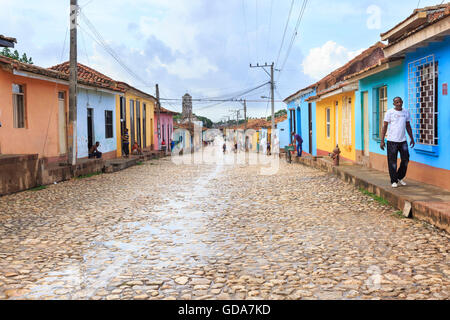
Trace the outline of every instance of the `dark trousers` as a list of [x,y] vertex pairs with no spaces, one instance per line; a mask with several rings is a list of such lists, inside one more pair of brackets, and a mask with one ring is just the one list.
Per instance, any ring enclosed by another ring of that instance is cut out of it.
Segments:
[[122,149],[123,153],[127,156],[129,155],[129,142],[125,142],[127,143],[122,143]]
[[102,157],[102,153],[103,152],[95,151],[91,154],[89,154],[88,158],[95,158],[100,159]]
[[302,156],[302,144],[297,144],[297,156],[300,157]]
[[[409,155],[408,146],[407,142],[395,142],[387,141],[387,152],[389,173],[391,179],[391,183],[396,183],[401,180],[406,176],[407,168],[409,161]],[[397,171],[397,158],[400,151],[401,163],[399,168]]]

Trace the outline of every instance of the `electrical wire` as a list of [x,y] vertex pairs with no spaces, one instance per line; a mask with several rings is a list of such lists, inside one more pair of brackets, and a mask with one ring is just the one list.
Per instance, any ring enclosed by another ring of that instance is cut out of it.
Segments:
[[282,72],[284,68],[289,56],[296,38],[298,34],[298,29],[302,20],[306,7],[308,0],[304,0],[300,11],[293,34],[291,38],[291,41],[287,51],[287,53],[279,72],[277,80],[281,77]]
[[295,0],[292,0],[291,5],[289,12],[288,18],[286,24],[283,35],[282,40],[279,51],[277,59],[275,65],[278,66],[278,63],[281,52],[283,47],[286,34],[293,8]]

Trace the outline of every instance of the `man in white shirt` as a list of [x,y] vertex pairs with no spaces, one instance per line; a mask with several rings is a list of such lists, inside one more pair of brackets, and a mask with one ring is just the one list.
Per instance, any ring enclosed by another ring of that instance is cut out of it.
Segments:
[[[403,104],[403,100],[399,97],[394,98],[394,104],[395,108],[388,110],[385,115],[384,121],[384,125],[382,130],[380,147],[383,151],[385,147],[385,137],[389,125],[389,129],[387,139],[387,149],[388,165],[392,186],[393,188],[397,188],[399,184],[405,186],[406,184],[403,180],[406,175],[408,163],[409,163],[409,154],[405,131],[405,128],[411,140],[410,144],[412,148],[416,145],[415,144],[410,123],[411,117],[408,110],[402,108]],[[400,151],[401,162],[400,167],[397,172],[397,158]]]

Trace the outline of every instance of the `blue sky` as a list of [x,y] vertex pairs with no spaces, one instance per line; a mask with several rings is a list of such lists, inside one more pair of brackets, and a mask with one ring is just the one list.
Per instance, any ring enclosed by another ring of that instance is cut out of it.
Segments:
[[[117,80],[127,82],[151,94],[155,94],[154,84],[158,83],[163,98],[179,98],[187,92],[195,98],[223,96],[254,87],[269,80],[263,69],[249,69],[249,63],[276,62],[292,0],[170,0],[79,0],[81,10],[121,59],[142,81],[130,75],[94,40],[85,21],[79,18],[80,26],[78,44],[79,61]],[[386,0],[356,1],[309,0],[285,66],[278,78],[275,98],[279,100],[308,85],[340,66],[364,49],[379,41],[379,35],[410,15],[418,4],[417,0],[390,1]],[[69,0],[0,0],[2,9],[0,13],[0,34],[17,38],[18,42],[16,48],[32,57],[36,65],[48,67],[68,60],[68,24]],[[217,121],[226,116],[231,116],[230,110],[241,108],[239,103],[226,103],[214,106],[210,103],[195,103],[194,112]],[[295,0],[278,66],[286,59],[286,54],[303,1]],[[255,117],[271,115],[266,103],[248,103],[248,116]],[[242,98],[257,99],[269,95],[269,85]],[[162,104],[173,111],[181,111],[181,101]],[[439,4],[438,0],[431,1],[421,0],[420,7]],[[276,111],[284,107],[284,103],[276,103]]]

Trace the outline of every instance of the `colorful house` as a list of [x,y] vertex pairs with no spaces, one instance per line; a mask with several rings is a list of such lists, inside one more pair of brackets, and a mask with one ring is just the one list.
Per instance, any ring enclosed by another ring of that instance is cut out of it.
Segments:
[[[111,159],[117,157],[117,144],[116,121],[116,95],[122,95],[122,89],[118,88],[117,83],[113,80],[95,70],[78,63],[78,77],[77,106],[77,158],[79,159],[88,157],[89,148],[98,141],[100,144],[99,151],[103,152],[103,159]],[[69,62],[54,66],[48,69],[69,75]]]
[[345,78],[349,81],[359,81],[359,89],[355,94],[355,98],[356,106],[355,110],[356,162],[372,168],[385,171],[388,170],[386,158],[386,152],[381,150],[379,146],[384,119],[386,111],[394,106],[392,105],[394,97],[403,97],[405,88],[403,59],[399,58],[384,58],[379,60],[376,64]]
[[[160,108],[161,142],[165,142],[168,147],[173,139],[173,130],[174,132],[173,123],[173,116],[177,114],[162,107]],[[157,128],[157,109],[155,109],[154,120],[154,150],[160,150]]]
[[316,95],[307,98],[305,102],[316,102],[316,145],[317,155],[321,156],[325,156],[332,152],[338,144],[341,151],[341,158],[354,162],[356,162],[356,145],[355,122],[355,93],[358,89],[358,81],[351,80],[345,81],[346,76],[359,72],[372,65],[384,57],[383,52],[384,44],[379,42],[374,45],[360,54],[342,67],[334,71],[321,80],[316,85]]
[[68,77],[61,73],[21,62],[2,56],[0,56],[0,112],[0,154],[38,154],[40,158],[46,158],[50,163],[66,158],[67,153],[66,126],[68,105],[67,101],[68,93]]
[[305,101],[309,98],[316,95],[317,83],[300,90],[285,99],[284,101],[287,105],[289,128],[288,126],[289,136],[289,144],[293,142],[292,132],[300,135],[303,140],[303,152],[310,155],[315,156],[317,155],[316,137],[316,106],[315,101]]
[[120,157],[124,154],[122,148],[122,138],[127,128],[129,133],[130,149],[134,142],[136,141],[141,149],[152,149],[157,141],[154,137],[153,133],[155,129],[154,122],[155,117],[154,113],[156,102],[156,98],[123,82],[118,82],[117,85],[124,93],[123,95],[116,95],[115,106],[116,104],[116,128],[118,128],[118,133],[116,138],[117,148],[117,156]]
[[[410,159],[407,178],[409,178],[438,186],[450,190],[450,107],[450,99],[448,95],[448,84],[450,80],[450,4],[444,4],[415,10],[409,17],[391,29],[381,35],[382,41],[389,41],[384,51],[388,59],[404,58],[402,75],[404,86],[402,95],[404,99],[404,107],[409,109],[412,118],[411,124],[416,145],[410,152]],[[382,154],[381,149],[378,153]]]

